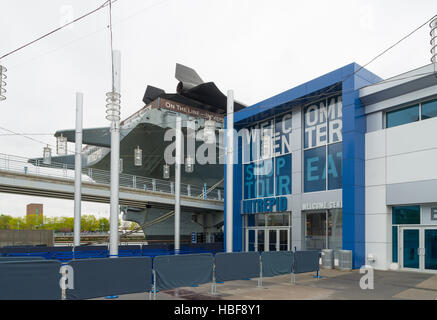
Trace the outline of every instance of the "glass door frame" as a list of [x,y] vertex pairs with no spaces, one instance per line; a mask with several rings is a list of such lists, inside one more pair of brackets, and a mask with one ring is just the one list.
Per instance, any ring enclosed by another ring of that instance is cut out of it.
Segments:
[[246,228],[245,237],[245,252],[249,252],[249,231],[255,231],[254,238],[254,252],[260,251],[258,249],[258,231],[260,230],[264,231],[264,251],[270,251],[269,249],[270,244],[269,239],[269,235],[270,231],[276,231],[276,251],[280,251],[280,230],[286,230],[288,239],[287,244],[287,251],[291,251],[291,226],[271,226],[269,227],[262,226],[258,227],[250,227]]
[[[425,230],[437,230],[437,226],[429,225],[430,226],[419,225],[415,225],[417,226],[411,225],[407,226],[403,226],[399,226],[398,231],[398,251],[399,263],[400,269],[405,271],[420,272],[433,273],[437,273],[437,270],[425,269]],[[404,264],[404,230],[419,230],[419,245],[418,249],[419,261],[419,268],[407,268],[403,266]]]
[[426,246],[425,240],[426,240],[425,236],[425,232],[428,230],[437,230],[437,225],[430,225],[428,226],[422,226],[422,231],[421,236],[423,244],[422,249],[423,268],[423,272],[432,273],[433,273],[437,274],[437,270],[430,269],[426,269],[426,260],[425,262],[426,256],[426,251],[425,244]]

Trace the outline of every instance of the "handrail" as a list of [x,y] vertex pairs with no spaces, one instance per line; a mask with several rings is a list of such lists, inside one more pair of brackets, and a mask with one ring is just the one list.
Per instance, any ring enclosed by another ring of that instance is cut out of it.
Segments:
[[[24,174],[59,178],[69,180],[74,180],[74,165],[58,163],[52,161],[51,164],[45,164],[40,160],[34,160],[18,156],[0,153],[0,170],[14,172],[18,172]],[[120,187],[124,187],[138,190],[158,192],[168,194],[174,194],[174,183],[170,181],[122,173],[120,175]],[[90,183],[109,185],[110,181],[110,172],[105,170],[90,168],[82,168],[82,181]],[[181,195],[196,198],[204,197],[204,187],[186,184],[181,184]],[[223,201],[222,194],[222,190],[217,189],[215,184],[207,193],[207,199]]]

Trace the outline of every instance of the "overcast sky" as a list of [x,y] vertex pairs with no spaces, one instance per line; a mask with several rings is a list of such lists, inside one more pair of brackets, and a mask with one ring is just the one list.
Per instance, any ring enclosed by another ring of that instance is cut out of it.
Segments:
[[[433,0],[368,0],[364,1],[338,0],[299,1],[279,0],[119,0],[113,5],[114,47],[122,51],[122,117],[126,117],[139,109],[146,85],[150,84],[174,93],[177,83],[174,74],[176,62],[195,68],[204,81],[214,81],[223,92],[233,88],[236,99],[250,105],[355,61],[362,65],[437,13],[437,2]],[[105,93],[110,90],[110,54],[107,9],[103,9],[79,22],[0,61],[8,69],[7,100],[0,102],[0,127],[22,133],[35,134],[32,138],[55,145],[54,132],[59,129],[73,128],[75,123],[75,91],[84,92],[84,127],[108,126],[105,116]],[[41,35],[101,5],[105,0],[0,0],[0,56]],[[367,68],[384,79],[427,64],[430,60],[429,27],[425,26],[411,37]],[[44,203],[44,214],[52,216],[73,216],[73,201],[50,199],[16,195],[0,194],[0,212],[18,216],[25,214],[25,204],[32,202]],[[29,157],[41,157],[43,144],[18,136],[4,136],[6,132],[0,129],[0,153]],[[109,205],[84,203],[83,212],[109,217]]]

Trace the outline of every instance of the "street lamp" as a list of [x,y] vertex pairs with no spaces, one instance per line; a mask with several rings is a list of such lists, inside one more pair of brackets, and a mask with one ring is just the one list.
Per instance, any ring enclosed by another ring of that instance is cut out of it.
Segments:
[[186,158],[185,165],[185,172],[190,173],[192,173],[194,170],[194,161],[193,157],[189,156]]
[[67,138],[62,136],[62,134],[58,137],[57,138],[56,151],[58,155],[66,155],[67,153]]
[[215,142],[215,136],[216,122],[209,117],[209,119],[205,121],[204,128],[203,139],[206,144],[214,144]]
[[134,165],[138,167],[141,167],[142,165],[142,150],[141,150],[138,145],[137,147],[134,151]]
[[164,164],[163,169],[163,178],[165,179],[169,179],[170,177],[170,168],[168,164]]
[[51,149],[47,144],[47,146],[43,148],[43,164],[45,164],[50,165],[51,163]]

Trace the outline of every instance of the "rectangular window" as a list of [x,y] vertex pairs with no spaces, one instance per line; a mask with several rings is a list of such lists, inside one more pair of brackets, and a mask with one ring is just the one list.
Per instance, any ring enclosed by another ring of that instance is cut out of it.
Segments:
[[342,143],[337,143],[328,146],[328,190],[338,189],[342,189]]
[[394,225],[405,224],[420,224],[420,206],[403,206],[399,207],[393,207],[392,212],[392,224]]
[[386,115],[386,128],[389,128],[409,123],[419,121],[419,104],[415,105],[400,109],[389,112]]
[[287,113],[287,114],[275,117],[275,130],[273,140],[273,152],[275,156],[278,156],[292,152],[291,151],[291,140],[292,128],[291,113]]
[[[240,131],[243,165],[243,199],[250,199],[268,197],[291,194],[291,164],[292,160],[291,151],[292,123],[292,113],[288,112],[256,123]],[[278,166],[278,170],[276,172],[276,166]]]
[[254,169],[255,165],[254,163],[250,163],[250,164],[243,165],[244,175],[244,199],[252,199],[256,197],[256,177],[254,173]]
[[304,192],[310,192],[326,190],[326,147],[320,147],[304,151]]
[[397,226],[393,226],[392,229],[392,262],[397,263],[398,261],[398,228]]
[[257,197],[270,197],[274,195],[274,163],[273,159],[266,159],[268,160],[261,161],[256,165],[255,169],[254,174],[258,176],[258,180],[257,187],[258,192]]
[[422,104],[422,120],[428,119],[430,118],[437,117],[437,100],[432,100],[434,101],[430,101],[423,103]]
[[328,211],[328,248],[331,249],[342,249],[342,209],[332,209]]
[[275,174],[276,182],[276,195],[287,195],[292,193],[291,187],[292,187],[291,181],[292,165],[292,159],[291,154],[280,157],[275,158],[276,165],[276,170]]

